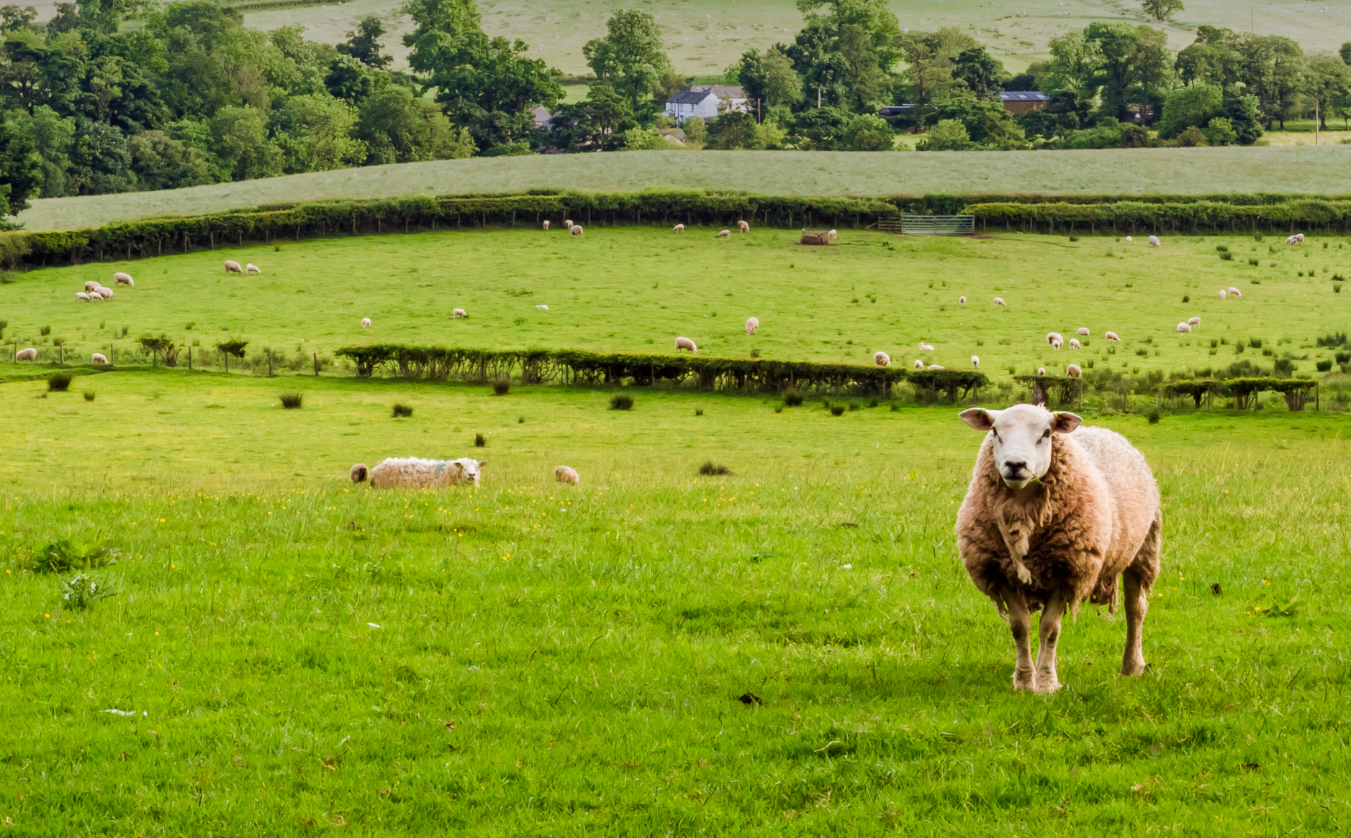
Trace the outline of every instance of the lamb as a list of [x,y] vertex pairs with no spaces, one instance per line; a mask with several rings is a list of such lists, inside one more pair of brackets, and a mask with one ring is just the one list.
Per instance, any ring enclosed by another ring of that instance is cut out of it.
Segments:
[[1037,371],[1037,375],[1041,377],[1045,377],[1047,373],[1045,367],[1039,367]]
[[880,367],[888,367],[891,362],[889,355],[883,351],[877,351],[874,356],[875,364]]
[[1201,321],[1199,317],[1191,317],[1186,323],[1194,329],[1199,328]]
[[224,265],[225,271],[227,274],[234,273],[242,274],[243,269],[237,262],[230,260],[225,260]]
[[963,295],[959,297],[959,306],[966,306],[967,298]]
[[1090,330],[1086,327],[1081,327],[1077,330],[1077,334],[1085,337],[1090,335]]
[[973,355],[971,359],[972,368],[975,370],[979,369],[980,360],[979,356]]
[[1219,292],[1219,296],[1222,301],[1226,299],[1227,295],[1226,290],[1222,289]]
[[915,370],[919,371],[923,370],[925,366],[923,360],[919,359],[916,359],[913,365]]
[[753,335],[757,333],[760,323],[757,317],[749,317],[745,323],[745,330],[747,335]]
[[134,285],[134,279],[129,274],[122,272],[118,272],[113,275],[116,284],[124,284],[130,287]]
[[1177,323],[1176,331],[1179,333],[1188,333],[1192,331],[1191,327],[1188,323],[1184,322]]
[[37,357],[37,349],[30,347],[18,351],[15,356],[16,361],[35,361]]
[[91,363],[102,365],[108,363],[108,359],[102,353],[93,353],[91,357]]
[[453,319],[467,319],[467,314],[465,310],[461,308],[454,308],[452,314]]
[[1233,297],[1237,298],[1241,298],[1242,294],[1240,290],[1235,287],[1228,288],[1228,294]]
[[77,301],[82,301],[86,302],[90,301],[90,295],[85,292],[77,292],[75,296]]
[[1148,240],[1151,247],[1161,247],[1160,239],[1156,236],[1150,236]]
[[996,307],[1005,308],[1006,304],[1002,297],[994,297],[994,304]]
[[354,465],[348,474],[354,482],[361,482],[368,477],[372,488],[410,488],[437,489],[464,484],[479,487],[481,470],[488,462],[467,458],[447,461],[410,457],[406,458],[387,458],[367,473],[364,464]]
[[750,229],[748,222],[743,220],[739,220],[737,224],[739,233],[749,233]]
[[730,229],[725,229],[716,234],[716,238],[730,238],[731,234]]
[[678,224],[673,227],[672,232],[677,234],[685,232],[685,224]]
[[571,467],[564,465],[558,465],[554,471],[556,482],[566,484],[577,486],[580,482],[579,476],[576,470]]
[[363,329],[370,328],[371,324],[371,319],[367,317],[363,317],[361,321],[361,326]]
[[1109,341],[1116,342],[1121,342],[1121,338],[1114,332],[1110,331],[1105,332],[1105,339]]
[[1054,351],[1060,351],[1063,345],[1063,341],[1057,339],[1051,342],[1051,346]]
[[676,351],[687,350],[693,353],[697,353],[697,346],[691,339],[684,337],[677,337],[675,343]]
[[[1086,600],[1114,609],[1119,575],[1123,578],[1127,629],[1121,674],[1130,677],[1145,672],[1141,635],[1148,594],[1160,570],[1162,516],[1158,488],[1146,460],[1124,437],[1106,429],[1089,427],[1074,433],[1083,421],[1075,414],[1019,404],[1004,410],[969,409],[960,416],[973,429],[988,432],[977,458],[967,495],[958,513],[956,529],[959,552],[971,580],[1009,622],[1017,653],[1013,689],[1048,693],[1059,689],[1055,655],[1062,615]],[[1034,667],[1030,647],[1030,616],[1041,609],[1039,653]]]
[[542,222],[542,227],[543,231],[548,231],[550,228],[550,223],[547,219]]
[[102,294],[97,290],[93,290],[88,293],[87,297],[90,302],[99,301],[101,302],[104,298]]
[[261,275],[262,272],[260,268],[252,263],[248,263],[245,268],[246,274],[251,275]]
[[572,236],[577,237],[582,236],[584,233],[583,228],[579,225],[575,225],[570,228],[570,232]]
[[1072,378],[1082,378],[1082,370],[1080,366],[1076,364],[1068,364],[1066,370],[1066,376]]
[[934,346],[921,341],[919,344],[919,349],[922,351],[934,351]]
[[1080,341],[1076,338],[1072,338],[1069,342],[1069,346],[1071,350],[1077,350],[1081,349],[1081,345]]

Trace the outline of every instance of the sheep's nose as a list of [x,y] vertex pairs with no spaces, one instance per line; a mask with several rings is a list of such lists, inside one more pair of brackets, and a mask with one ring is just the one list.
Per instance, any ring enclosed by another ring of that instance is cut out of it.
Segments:
[[1027,464],[1023,461],[1007,461],[1005,467],[1007,474],[1011,477],[1015,477],[1021,474],[1025,469]]

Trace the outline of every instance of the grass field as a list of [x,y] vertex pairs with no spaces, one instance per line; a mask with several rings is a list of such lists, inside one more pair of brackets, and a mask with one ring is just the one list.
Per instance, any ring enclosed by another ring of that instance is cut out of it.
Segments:
[[[1150,458],[1164,495],[1165,564],[1144,631],[1149,674],[1126,682],[1116,677],[1124,632],[1120,619],[1088,606],[1064,631],[1059,695],[1014,695],[1008,630],[965,577],[953,547],[952,522],[979,440],[948,408],[865,409],[833,418],[816,404],[774,413],[761,398],[639,392],[633,412],[606,411],[607,391],[519,388],[499,398],[483,387],[333,379],[283,381],[159,370],[90,375],[43,399],[41,381],[1,383],[0,540],[6,559],[0,590],[0,696],[9,718],[0,733],[0,816],[15,835],[295,834],[340,826],[358,835],[937,834],[1233,834],[1340,833],[1351,816],[1347,751],[1346,593],[1331,581],[1351,558],[1341,503],[1349,497],[1345,416],[1215,413],[1100,421],[1129,435]],[[346,482],[349,464],[403,454],[487,459],[484,488],[428,494],[372,491]],[[84,603],[62,599],[73,572],[33,573],[29,556],[55,543],[63,556],[117,549],[117,562],[92,574],[108,597]],[[559,490],[549,475],[559,461],[582,472],[580,490]],[[733,477],[696,477],[706,459],[731,466]],[[281,388],[303,392],[302,410],[279,409]],[[412,419],[389,418],[394,400],[415,406]]]
[[[1160,250],[1107,236],[1082,238],[996,233],[985,239],[922,238],[844,229],[835,248],[799,247],[796,232],[763,228],[722,242],[706,227],[676,237],[665,228],[591,226],[580,241],[556,229],[481,230],[335,239],[30,271],[0,287],[7,350],[32,345],[55,362],[57,340],[65,341],[65,358],[86,360],[96,350],[126,360],[140,335],[164,333],[217,364],[216,343],[231,336],[249,339],[256,358],[268,347],[308,371],[312,355],[366,342],[523,349],[536,347],[672,353],[676,335],[692,337],[706,355],[868,363],[879,348],[907,366],[918,357],[950,367],[968,367],[973,353],[994,378],[1063,368],[1070,361],[1122,371],[1182,372],[1250,359],[1269,367],[1274,357],[1293,357],[1299,370],[1312,374],[1315,360],[1333,360],[1333,349],[1315,347],[1315,338],[1346,329],[1351,294],[1334,293],[1351,273],[1351,248],[1344,239],[1313,237],[1301,248],[1270,237],[1169,237]],[[77,303],[73,295],[90,279],[109,284],[118,269],[135,275],[136,285],[101,303]],[[1071,336],[1082,325],[1092,330],[1083,352],[1053,351],[1045,343],[1048,330]],[[224,258],[262,265],[263,276],[225,276]],[[1194,315],[1202,318],[1200,331],[1178,336],[1174,326]],[[757,336],[746,337],[742,324],[752,315],[763,323]],[[1217,291],[1241,285],[1243,299],[1220,301]],[[1265,349],[1237,354],[1236,345],[1261,338]],[[1123,337],[1111,346],[1101,337],[1109,329]],[[937,346],[934,353],[916,351],[921,339]],[[456,306],[469,311],[468,320],[451,319]],[[1227,247],[1234,260],[1223,261],[1218,247]]]
[[368,167],[166,191],[37,200],[17,218],[29,230],[71,229],[162,215],[192,215],[296,201],[511,192],[547,188],[587,191],[632,191],[651,189],[741,190],[764,195],[823,196],[845,195],[1004,194],[1181,195],[1258,192],[1285,194],[1351,195],[1351,147],[1331,145],[1326,147],[1157,149],[991,153],[933,152],[919,153],[666,151],[487,158]]

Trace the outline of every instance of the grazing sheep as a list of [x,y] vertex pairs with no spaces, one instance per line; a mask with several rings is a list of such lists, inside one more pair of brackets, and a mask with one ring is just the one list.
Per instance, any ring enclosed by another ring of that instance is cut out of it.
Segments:
[[82,301],[86,302],[90,301],[90,295],[85,292],[77,292],[75,296],[77,301]]
[[369,468],[363,463],[359,463],[352,466],[349,472],[349,477],[354,484],[363,482],[369,477]]
[[750,229],[748,222],[741,220],[737,223],[739,233],[749,233]]
[[1059,339],[1051,341],[1051,346],[1054,351],[1060,351],[1063,345],[1063,341]]
[[684,337],[677,337],[675,343],[676,351],[687,350],[693,353],[697,353],[697,346],[691,339]]
[[363,329],[370,328],[371,324],[371,319],[367,317],[361,319],[361,326]]
[[1180,322],[1175,329],[1179,333],[1188,333],[1192,331],[1191,327],[1188,323]]
[[1049,332],[1046,336],[1047,343],[1053,345],[1057,341],[1063,342],[1063,337],[1060,333],[1054,332]]
[[104,299],[104,295],[98,290],[96,289],[88,292],[88,297],[89,301],[101,301]]
[[1080,341],[1076,338],[1072,338],[1069,342],[1069,346],[1071,350],[1077,350],[1081,349],[1081,345]]
[[919,344],[919,349],[922,351],[934,351],[934,346],[921,341]]
[[248,263],[245,268],[246,274],[251,275],[261,275],[262,272],[260,268],[252,263]]
[[994,306],[1002,308],[1007,307],[1005,302],[1002,297],[994,297]]
[[928,370],[933,371],[944,370],[945,368],[943,365],[932,364],[927,367]]
[[[969,488],[957,517],[958,548],[972,581],[1009,621],[1017,652],[1013,689],[1048,693],[1057,690],[1056,651],[1062,615],[1086,600],[1114,609],[1119,575],[1123,577],[1127,629],[1121,674],[1130,677],[1145,672],[1141,635],[1149,592],[1160,570],[1161,524],[1160,493],[1145,458],[1123,437],[1104,428],[1080,428],[1080,416],[1019,404],[1005,410],[968,409],[960,416],[971,428],[988,432],[979,452]],[[1041,609],[1039,653],[1034,666],[1030,648],[1030,615]]]
[[833,229],[827,232],[828,239],[833,240],[837,238],[837,231]]
[[93,353],[91,357],[91,362],[94,364],[108,364],[108,359],[102,353]]
[[915,370],[923,370],[925,366],[923,360],[920,359],[916,359],[913,365]]
[[550,221],[545,219],[542,223],[542,229],[547,232],[550,228]]
[[760,323],[757,317],[749,317],[745,323],[746,335],[753,335],[757,333]]
[[1237,298],[1241,298],[1242,294],[1240,290],[1235,287],[1228,288],[1228,294],[1233,297]]
[[888,354],[882,351],[877,351],[874,356],[875,364],[880,367],[889,367],[891,360]]
[[1148,240],[1151,247],[1161,247],[1160,239],[1156,236],[1150,236]]
[[959,297],[959,306],[966,306],[967,298],[963,295]]
[[1081,336],[1090,336],[1090,330],[1086,327],[1081,327],[1077,330],[1077,334]]
[[1076,364],[1068,364],[1066,370],[1066,375],[1071,378],[1082,378],[1082,370],[1080,366]]
[[1037,375],[1042,377],[1046,376],[1046,369],[1043,367],[1039,367],[1037,371]]
[[550,307],[546,304],[539,304],[534,307],[538,310],[548,311]]
[[1219,292],[1219,296],[1222,301],[1226,299],[1227,295],[1226,290],[1222,289]]
[[1133,244],[1133,237],[1128,235],[1127,237],[1126,235],[1126,242],[1128,245]]
[[572,236],[577,237],[582,236],[584,232],[583,228],[579,225],[575,225],[570,228],[570,232]]
[[31,347],[20,350],[15,354],[16,361],[35,361],[37,357],[37,350]]
[[128,286],[134,286],[134,279],[129,274],[122,272],[118,272],[113,275],[116,284],[124,284]]
[[1304,240],[1304,234],[1294,234],[1286,239],[1286,245],[1295,245],[1302,244]]
[[453,319],[467,319],[467,314],[465,310],[461,308],[454,308],[452,314]]
[[225,272],[228,274],[233,273],[242,274],[243,270],[239,263],[231,260],[226,260],[224,263]]
[[1199,328],[1201,321],[1199,317],[1191,317],[1186,323],[1194,329]]
[[100,285],[96,290],[104,299],[110,299],[114,297],[114,292],[108,288]]
[[979,368],[980,360],[979,356],[973,355],[971,358],[972,369],[978,370]]
[[677,234],[685,232],[685,224],[678,224],[673,227],[672,232]]
[[1121,338],[1114,332],[1110,331],[1105,332],[1105,339],[1109,341],[1116,342],[1121,342]]
[[[480,486],[480,470],[488,463],[470,458],[463,458],[455,460],[435,460],[410,457],[406,458],[387,458],[369,471],[369,478],[372,488],[414,488],[435,489],[464,484]],[[364,465],[358,464],[349,472],[354,482],[359,482],[366,477]]]
[[572,220],[566,219],[563,223],[564,227],[569,230],[572,228],[573,224]]
[[561,465],[556,467],[554,471],[556,482],[575,486],[580,484],[580,479],[576,470],[571,467],[565,465]]
[[100,284],[96,281],[91,280],[84,283],[84,288],[85,292],[89,292],[94,290],[100,287]]
[[730,238],[731,234],[730,229],[725,229],[716,234],[716,238]]

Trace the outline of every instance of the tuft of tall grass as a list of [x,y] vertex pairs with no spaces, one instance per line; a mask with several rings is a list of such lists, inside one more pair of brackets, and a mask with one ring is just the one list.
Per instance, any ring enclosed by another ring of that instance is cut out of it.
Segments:
[[279,396],[283,409],[301,409],[303,402],[303,394],[295,392],[284,393]]
[[56,372],[48,376],[48,389],[52,392],[65,392],[68,390],[73,378],[71,374],[63,372]]
[[616,394],[610,399],[609,410],[616,410],[627,411],[632,409],[634,405],[634,401],[633,397],[626,394]]

